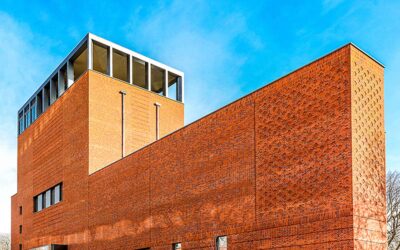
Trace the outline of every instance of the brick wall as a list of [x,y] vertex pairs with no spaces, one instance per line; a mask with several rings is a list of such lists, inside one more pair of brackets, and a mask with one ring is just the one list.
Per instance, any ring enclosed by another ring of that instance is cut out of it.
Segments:
[[[63,144],[62,177],[65,184],[65,201],[34,215],[28,212],[23,218],[23,223],[36,222],[23,237],[24,243],[30,246],[52,243],[68,243],[72,249],[137,249],[147,247],[154,249],[171,249],[173,242],[182,242],[182,249],[215,249],[215,236],[228,235],[228,249],[260,249],[289,248],[328,249],[385,249],[384,215],[385,191],[383,112],[383,68],[352,45],[348,45],[203,118],[119,160],[112,151],[120,142],[111,140],[107,149],[108,139],[99,134],[104,129],[113,137],[121,131],[106,128],[120,122],[106,102],[120,102],[119,89],[124,85],[115,85],[106,77],[90,71],[89,76],[97,85],[76,82],[69,91],[84,94],[85,89],[89,89],[85,111],[81,113],[85,128],[64,127],[70,136],[62,136]],[[46,180],[38,173],[51,172],[51,163],[47,158],[34,160],[46,170],[37,170],[38,181],[27,178],[29,171],[22,170],[18,193],[13,199],[13,211],[20,201],[26,206],[32,203],[33,192],[27,190],[33,186],[33,190],[43,191],[53,177]],[[25,146],[33,130],[52,116],[46,113],[19,138],[19,144],[25,153],[20,155],[19,166],[25,166],[24,160],[44,156],[46,152],[39,154]],[[151,118],[142,117],[141,123],[130,115],[132,127],[129,137],[136,143],[135,132]],[[173,122],[168,115],[162,118],[171,122],[171,129],[175,129],[180,120],[180,107],[172,103],[170,109],[171,115],[179,118]],[[101,166],[110,159],[116,161],[110,165],[90,171],[90,161],[100,156]],[[99,154],[91,154],[90,149],[92,142],[106,148]],[[73,142],[81,129],[85,132],[81,144]],[[54,110],[54,118],[64,115],[61,101],[58,109]],[[134,101],[129,101],[133,112],[143,107]],[[13,248],[16,249],[16,230],[13,226]],[[71,99],[68,108],[73,109],[73,94],[67,94]],[[13,224],[21,219],[13,213]],[[49,123],[56,131],[59,124]],[[102,109],[94,109],[103,100]],[[76,164],[75,157],[83,160]],[[129,96],[136,96],[133,89]],[[92,134],[99,137],[92,141]]]

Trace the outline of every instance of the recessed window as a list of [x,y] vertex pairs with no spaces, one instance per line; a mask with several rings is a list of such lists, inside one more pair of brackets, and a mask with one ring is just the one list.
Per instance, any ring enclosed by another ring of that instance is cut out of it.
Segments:
[[50,83],[47,83],[43,89],[43,99],[44,107],[44,111],[48,110],[47,109],[50,105]]
[[34,212],[38,212],[45,208],[47,208],[62,201],[62,183],[59,184],[49,189],[34,197]]
[[35,98],[34,100],[32,100],[30,105],[31,121],[34,122],[36,120],[37,116],[36,102]]
[[22,215],[22,206],[19,206],[19,214]]
[[136,58],[133,58],[132,63],[132,84],[146,89],[148,88],[148,80],[147,73],[148,63],[146,63],[146,62]]
[[45,193],[45,208],[51,207],[49,206],[52,205],[51,196],[51,190],[47,190]]
[[164,89],[165,83],[165,70],[156,66],[152,65],[151,66],[151,90],[156,93],[160,95],[165,95]]
[[218,238],[217,236],[216,243],[216,249],[219,250],[227,250],[228,243],[227,238],[227,236],[219,236]]
[[30,124],[30,114],[29,105],[25,107],[24,112],[25,128],[28,128]]
[[180,87],[179,82],[181,80],[180,76],[177,75],[171,72],[168,72],[168,97],[174,100],[180,101],[182,100],[178,100],[178,92]]
[[58,75],[56,74],[51,78],[50,83],[50,102],[53,103],[58,99],[59,92],[58,89]]
[[97,42],[93,42],[93,69],[104,74],[108,74],[109,76],[109,47],[98,43]]
[[72,57],[71,62],[73,70],[74,76],[74,81],[75,81],[87,70],[88,60],[87,46],[86,43],[79,49],[78,49],[74,56]]
[[19,134],[21,134],[24,130],[24,119],[23,112],[20,112],[18,116],[18,121],[19,125],[17,126],[19,126],[18,131],[19,129]]
[[22,244],[19,244],[19,250],[20,250],[24,249],[22,248]]
[[42,92],[39,92],[36,97],[37,107],[37,115],[38,117],[41,113],[42,115]]
[[128,82],[129,80],[129,56],[126,54],[117,50],[113,49],[113,57],[112,55],[113,61],[113,77]]
[[181,247],[181,243],[174,243],[172,249],[175,250],[181,250],[182,248]]
[[60,70],[58,75],[59,89],[61,89],[61,93],[64,93],[68,88],[68,84],[67,69],[67,65],[65,64]]
[[34,211],[37,212],[41,211],[43,208],[43,198],[42,194],[40,194],[34,198]]
[[62,200],[62,193],[61,184],[60,184],[56,186],[55,186],[53,191],[54,193],[54,204],[56,204]]
[[19,233],[22,234],[22,225],[19,225]]

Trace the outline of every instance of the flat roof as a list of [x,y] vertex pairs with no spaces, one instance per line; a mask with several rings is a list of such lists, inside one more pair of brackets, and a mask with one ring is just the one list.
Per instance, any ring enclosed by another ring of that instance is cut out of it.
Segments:
[[160,67],[178,75],[184,77],[184,73],[179,70],[162,63],[150,58],[131,50],[112,42],[89,32],[84,37],[62,61],[56,68],[49,76],[38,88],[21,107],[18,111],[17,115],[23,111],[24,109],[36,96],[54,76],[56,76],[61,68],[63,68],[66,64],[75,54],[87,41],[92,40],[108,46],[119,51],[123,52],[136,58],[147,62],[158,67]]

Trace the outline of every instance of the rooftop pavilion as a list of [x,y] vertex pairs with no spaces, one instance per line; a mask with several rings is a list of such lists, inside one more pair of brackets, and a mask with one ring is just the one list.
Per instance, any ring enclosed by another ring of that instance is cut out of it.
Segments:
[[184,76],[183,72],[151,59],[128,49],[92,34],[88,33],[81,41],[44,82],[22,107],[18,112],[18,134],[20,134],[27,128],[59,98],[82,74],[88,70],[93,70],[143,89],[180,102],[184,103]]

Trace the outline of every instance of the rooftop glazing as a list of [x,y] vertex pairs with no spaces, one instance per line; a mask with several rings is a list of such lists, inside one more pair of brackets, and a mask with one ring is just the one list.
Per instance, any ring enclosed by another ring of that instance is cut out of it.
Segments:
[[147,90],[180,102],[184,102],[184,74],[180,71],[151,59],[92,34],[88,33],[82,40],[53,72],[33,95],[29,99],[18,112],[18,134],[20,134],[28,127],[43,113],[87,70],[93,70],[107,75],[137,86]]

